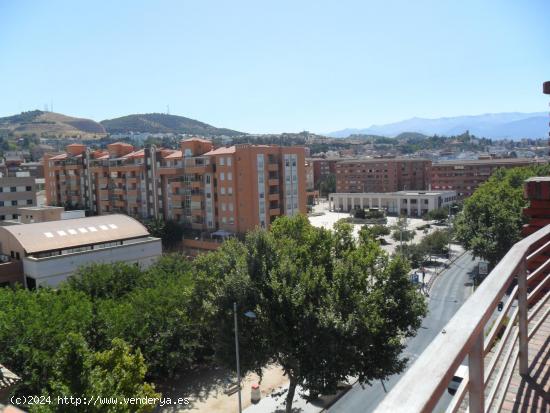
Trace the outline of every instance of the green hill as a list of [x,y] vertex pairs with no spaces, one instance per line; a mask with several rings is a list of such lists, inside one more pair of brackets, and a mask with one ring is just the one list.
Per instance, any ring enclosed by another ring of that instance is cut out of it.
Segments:
[[22,136],[53,137],[75,137],[83,139],[90,139],[102,137],[106,135],[106,130],[102,125],[90,119],[78,118],[52,112],[46,112],[38,110],[23,112],[17,115],[0,118],[0,129],[7,131],[17,137]]
[[219,136],[223,135],[230,136],[236,136],[244,134],[233,130],[215,127],[202,122],[181,116],[172,115],[157,113],[152,113],[148,114],[138,114],[130,115],[108,120],[104,120],[100,122],[109,133],[143,132],[141,133],[168,133],[185,134],[207,136]]

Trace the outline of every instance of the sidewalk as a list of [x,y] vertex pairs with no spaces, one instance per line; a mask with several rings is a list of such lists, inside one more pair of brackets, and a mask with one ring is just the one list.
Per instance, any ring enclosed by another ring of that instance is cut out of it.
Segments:
[[[301,392],[303,391],[301,387],[297,386],[294,399],[293,400],[293,412],[298,413],[318,413],[323,411],[330,406],[337,400],[347,392],[352,385],[348,385],[338,393],[333,395],[329,395],[321,396],[316,400],[309,403],[300,396]],[[244,410],[245,413],[283,413],[285,410],[285,402],[288,389],[288,384],[279,388],[272,394],[265,396],[262,393],[262,398],[259,403],[251,406]]]

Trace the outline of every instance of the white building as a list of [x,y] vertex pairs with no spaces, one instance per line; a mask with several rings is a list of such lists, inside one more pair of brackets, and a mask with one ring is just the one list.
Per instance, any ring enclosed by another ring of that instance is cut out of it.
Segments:
[[398,191],[400,192],[378,193],[333,193],[329,195],[329,209],[335,211],[344,211],[348,212],[357,209],[373,209],[373,208],[385,210],[388,214],[403,215],[414,217],[420,217],[432,210],[442,207],[445,207],[457,201],[457,195],[455,191]]
[[0,283],[5,282],[21,281],[29,288],[44,286],[55,287],[74,273],[78,267],[93,263],[129,262],[147,269],[162,253],[161,240],[150,236],[146,228],[136,220],[125,215],[109,215],[0,227],[0,250],[2,254],[0,268]]

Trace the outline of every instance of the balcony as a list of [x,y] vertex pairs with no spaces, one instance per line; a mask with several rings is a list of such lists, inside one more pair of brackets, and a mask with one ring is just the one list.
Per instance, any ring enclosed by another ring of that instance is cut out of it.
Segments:
[[[514,245],[483,282],[410,368],[377,408],[377,412],[409,411],[414,412],[432,412],[457,370],[467,357],[468,370],[446,412],[468,411],[475,413],[490,411],[540,411],[545,411],[547,378],[550,373],[548,339],[550,328],[549,314],[550,258],[550,224]],[[491,329],[485,334],[487,323],[494,318]],[[506,295],[516,278],[518,284]],[[495,312],[501,301],[503,310]]]

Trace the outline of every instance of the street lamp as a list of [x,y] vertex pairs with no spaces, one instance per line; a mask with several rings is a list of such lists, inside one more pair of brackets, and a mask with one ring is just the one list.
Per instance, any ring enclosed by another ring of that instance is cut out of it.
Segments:
[[[234,319],[235,345],[236,355],[237,376],[238,396],[238,405],[239,409],[238,412],[242,413],[241,390],[241,382],[240,365],[239,350],[238,333],[237,310],[237,306],[236,302],[233,303]],[[256,314],[252,311],[248,311],[243,314],[249,318],[254,319],[256,318]]]
[[452,214],[451,211],[454,210],[458,209],[458,206],[456,205],[449,204],[448,223],[449,242],[448,247],[448,251],[449,261],[451,258],[451,239],[452,223],[451,218]]

